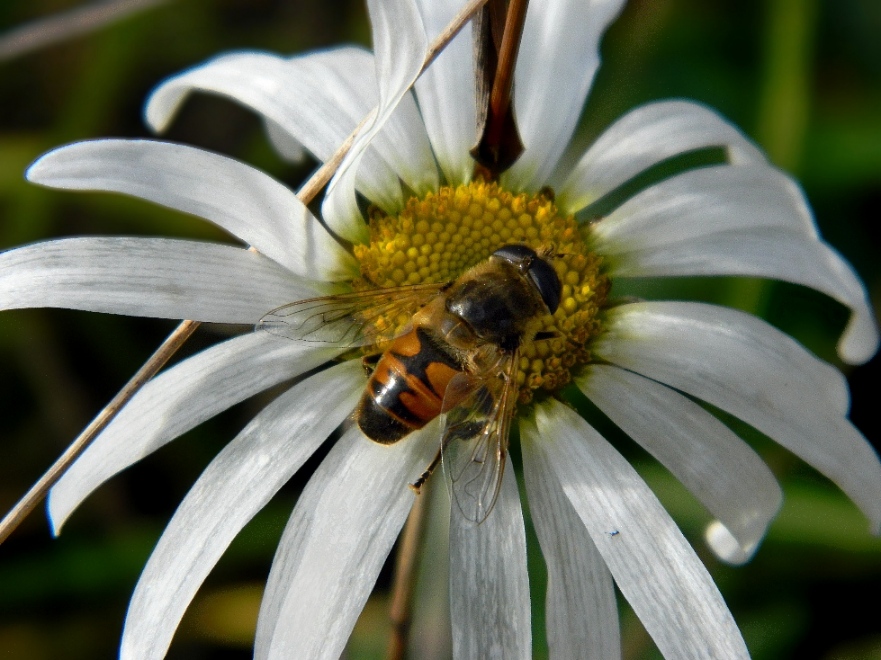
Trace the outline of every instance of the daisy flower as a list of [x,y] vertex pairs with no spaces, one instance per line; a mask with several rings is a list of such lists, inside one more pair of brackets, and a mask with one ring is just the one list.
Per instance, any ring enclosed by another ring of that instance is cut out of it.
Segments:
[[[624,0],[535,2],[528,13],[515,73],[514,109],[525,152],[496,182],[474,178],[475,103],[470,26],[418,77],[429,42],[458,11],[459,0],[368,0],[375,52],[347,46],[288,58],[257,52],[222,55],[162,83],[146,103],[147,122],[161,132],[194,90],[224,95],[260,113],[280,153],[328,159],[363,117],[377,108],[353,144],[323,199],[319,221],[287,187],[245,164],[199,149],[159,141],[99,140],[65,146],[42,157],[28,171],[28,179],[45,187],[125,193],[203,218],[225,229],[244,246],[155,238],[81,237],[29,245],[0,254],[0,304],[4,308],[49,307],[254,326],[268,311],[292,301],[362,289],[450,281],[505,245],[554,246],[562,293],[559,308],[540,322],[554,339],[523,344],[516,387],[525,492],[548,571],[547,632],[552,657],[617,657],[620,649],[615,584],[667,658],[742,658],[749,654],[719,591],[682,533],[629,463],[558,394],[572,385],[678,478],[715,518],[705,539],[722,560],[739,564],[751,556],[781,504],[781,490],[762,458],[700,403],[710,404],[769,436],[835,482],[864,511],[874,533],[881,531],[881,462],[848,418],[848,391],[841,373],[762,320],[733,309],[692,302],[615,300],[614,283],[628,278],[735,275],[777,279],[814,288],[847,306],[852,314],[837,349],[843,361],[861,364],[875,353],[879,339],[867,296],[852,268],[819,236],[802,191],[731,124],[709,108],[682,100],[649,103],[616,120],[571,167],[560,165],[599,64],[598,42]],[[72,511],[102,482],[215,414],[276,384],[304,376],[257,415],[208,466],[178,508],[150,558],[132,597],[121,642],[122,658],[162,658],[194,593],[236,535],[354,410],[366,383],[360,362],[338,348],[284,340],[265,332],[245,332],[183,361],[147,383],[50,492],[49,513],[56,534]],[[416,497],[408,487],[438,452],[438,426],[433,423],[389,447],[372,442],[354,425],[348,425],[299,498],[279,544],[263,597],[255,643],[256,657],[338,658]],[[532,650],[524,520],[515,471],[509,464],[491,515],[477,525],[452,506],[449,535],[451,621],[455,657],[529,658]],[[725,149],[726,162],[679,172],[610,205],[636,176],[678,154],[711,147]]]

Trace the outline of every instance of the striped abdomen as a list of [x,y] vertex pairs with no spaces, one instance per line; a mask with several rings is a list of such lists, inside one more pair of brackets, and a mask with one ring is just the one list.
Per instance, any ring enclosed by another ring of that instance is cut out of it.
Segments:
[[393,443],[415,430],[421,428],[441,413],[444,393],[451,379],[463,370],[449,352],[445,351],[424,329],[417,327],[394,341],[388,350],[383,354],[369,380],[356,414],[358,425],[367,436],[376,442],[387,444]]

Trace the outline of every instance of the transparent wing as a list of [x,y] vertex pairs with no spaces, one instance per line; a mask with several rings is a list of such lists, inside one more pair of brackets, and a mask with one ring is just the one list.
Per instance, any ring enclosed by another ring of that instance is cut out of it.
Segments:
[[431,300],[445,285],[441,283],[389,288],[303,300],[284,305],[269,312],[257,322],[256,329],[289,339],[298,341],[322,343],[334,346],[353,347],[380,343],[401,334],[414,314]]
[[478,524],[485,520],[496,502],[502,481],[508,445],[508,436],[517,396],[516,367],[519,361],[516,353],[501,356],[498,367],[482,377],[464,373],[452,379],[445,395],[444,408],[448,408],[448,401],[458,401],[441,417],[442,437],[441,447],[445,475],[456,504],[466,518]]

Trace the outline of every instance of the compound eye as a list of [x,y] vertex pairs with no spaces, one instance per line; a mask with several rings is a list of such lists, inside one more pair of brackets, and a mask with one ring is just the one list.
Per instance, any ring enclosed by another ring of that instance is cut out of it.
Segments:
[[540,258],[536,258],[532,263],[528,273],[529,279],[537,289],[552,315],[559,306],[561,295],[561,283],[554,268],[546,261]]
[[538,258],[534,250],[524,245],[506,245],[493,252],[492,256],[504,259],[522,270],[527,265]]

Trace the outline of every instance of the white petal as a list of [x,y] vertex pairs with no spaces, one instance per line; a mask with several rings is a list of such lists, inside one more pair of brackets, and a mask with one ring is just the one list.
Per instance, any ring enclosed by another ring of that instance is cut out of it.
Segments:
[[120,658],[163,658],[184,612],[207,575],[237,534],[302,465],[325,439],[352,411],[364,386],[359,364],[352,360],[311,377],[278,398],[251,421],[245,428],[209,465],[184,499],[161,537],[140,578],[129,606],[120,651]]
[[[400,177],[412,190],[423,193],[438,185],[437,171],[429,140],[413,95],[408,93],[402,97],[381,131],[376,134],[365,151],[363,167],[356,178],[357,187],[369,198],[391,212],[401,203],[401,191],[396,178]],[[288,70],[298,78],[290,80],[311,97],[325,104],[321,110],[328,111],[327,105],[342,107],[348,114],[348,128],[333,144],[327,155],[333,154],[355,126],[379,103],[374,56],[368,51],[354,47],[344,47],[292,58],[288,62]],[[383,166],[380,171],[370,172],[379,165]],[[324,121],[319,114],[314,121]]]
[[480,524],[476,524],[465,517],[455,504],[451,508],[450,531],[450,589],[453,657],[462,660],[474,658],[502,659],[531,658],[531,629],[529,588],[526,561],[526,542],[523,518],[514,470],[509,457],[500,492],[491,514]]
[[[437,170],[428,137],[413,95],[408,93],[402,97],[381,131],[376,134],[365,151],[363,166],[356,177],[356,186],[370,199],[389,211],[399,208],[402,199],[398,176],[415,192],[424,193],[436,187],[438,182]],[[301,76],[307,75],[308,91],[311,97],[327,97],[324,103],[345,108],[350,113],[348,128],[333,144],[328,155],[332,154],[355,127],[379,102],[374,57],[370,52],[354,47],[346,47],[290,59],[288,64]],[[317,116],[316,121],[323,121],[323,117]]]
[[355,244],[367,244],[369,240],[368,225],[359,207],[353,183],[356,172],[360,171],[361,153],[351,163],[345,172],[338,170],[337,177],[332,181],[328,188],[321,206],[321,214],[328,227],[337,235]]
[[682,173],[646,189],[630,199],[604,219],[589,226],[592,236],[604,252],[615,253],[650,248],[724,231],[762,227],[786,229],[816,238],[817,234],[812,215],[801,190],[792,179],[773,167],[758,164],[737,167],[725,165],[701,168]]
[[547,0],[531,7],[527,14],[515,72],[514,103],[517,125],[526,150],[505,176],[506,185],[514,189],[536,189],[544,185],[570,140],[599,64],[599,42],[607,27],[623,8],[624,0]]
[[535,430],[522,434],[530,446],[531,458],[547,474],[554,474],[582,521],[619,587],[666,659],[749,658],[748,652],[734,621],[712,579],[667,513],[633,468],[592,428],[573,411],[552,399],[548,404],[535,409]]
[[[374,136],[371,146],[379,152],[398,176],[418,195],[424,195],[430,191],[436,190],[439,184],[439,177],[436,163],[427,131],[412,91],[402,95],[397,106],[380,132]],[[383,181],[384,189],[392,186],[397,190],[401,190],[398,181]],[[397,207],[384,207],[387,212],[397,211]],[[362,163],[362,169],[368,166]]]
[[741,565],[746,563],[752,558],[752,553],[740,543],[722,522],[716,520],[708,525],[704,537],[706,542],[719,559],[732,565]]
[[26,246],[0,254],[0,309],[54,307],[158,318],[189,319],[206,322],[253,324],[268,311],[283,304],[317,295],[314,288],[265,256],[241,248],[211,243],[166,239],[97,237],[64,239]]
[[[145,109],[146,121],[155,132],[166,130],[188,96],[196,91],[217,93],[228,97],[254,110],[299,141],[318,158],[323,160],[329,157],[340,142],[359,120],[355,99],[347,104],[339,103],[355,95],[349,90],[341,87],[340,81],[330,76],[322,80],[317,78],[323,71],[313,63],[327,58],[332,52],[343,58],[353,51],[364,54],[369,64],[369,55],[359,50],[347,48],[339,50],[309,54],[289,59],[267,53],[253,52],[238,52],[221,55],[162,82],[149,96]],[[363,69],[364,63],[356,61],[353,53],[351,65]]]
[[355,261],[328,233],[289,189],[258,170],[232,159],[187,146],[144,140],[96,140],[63,147],[44,155],[30,167],[27,174],[29,180],[49,187],[73,190],[95,190],[125,193],[204,218],[214,223],[300,276],[320,280],[350,279],[358,271]]
[[[468,152],[476,141],[476,107],[473,65],[472,27],[469,21],[460,32],[416,82],[415,87],[424,121],[439,165],[449,184],[456,185],[470,181],[475,163]],[[432,40],[440,33],[460,10],[462,4],[460,0],[417,0],[426,31]]]
[[740,275],[771,278],[807,286],[826,294],[851,309],[851,316],[838,344],[839,357],[850,363],[863,363],[872,357],[878,349],[879,337],[874,315],[865,289],[851,266],[830,246],[818,240],[791,231],[769,228],[712,233],[707,236],[698,235],[676,243],[618,254],[606,253],[611,256],[611,267],[616,276],[638,276]]
[[594,345],[595,356],[664,383],[733,414],[784,446],[836,483],[866,514],[873,530],[881,530],[881,465],[873,448],[844,417],[848,409],[845,379],[834,368],[814,357],[791,338],[751,315],[725,308],[696,303],[672,302],[628,304],[610,312],[606,333]]
[[408,486],[425,468],[437,450],[437,425],[431,424],[426,430],[415,433],[391,446],[380,445],[369,440],[354,426],[340,439],[308,483],[283,533],[268,580],[258,620],[255,655],[258,660],[281,658],[338,658],[384,562],[411,508],[414,495]]
[[264,126],[268,139],[279,155],[288,162],[294,164],[299,164],[303,163],[307,156],[305,148],[297,139],[289,134],[285,129],[275,122],[269,119],[264,119]]
[[735,164],[766,162],[764,156],[740,131],[714,111],[693,102],[679,101],[666,101],[645,105],[629,112],[607,129],[588,150],[558,192],[558,205],[568,212],[578,211],[651,166],[667,158],[692,150],[708,147],[727,147],[729,160]]
[[581,390],[617,425],[673,473],[727,528],[738,543],[745,558],[751,557],[783,500],[781,490],[773,474],[759,456],[741,439],[717,419],[694,402],[668,388],[628,371],[605,365],[592,365],[577,382]]
[[622,657],[617,604],[612,576],[582,522],[552,471],[548,471],[546,463],[535,457],[534,445],[543,441],[535,433],[535,424],[522,424],[522,445],[525,479],[532,518],[548,569],[548,582],[546,602],[547,636],[551,658],[584,658],[588,660],[603,660]]
[[[299,56],[289,59],[266,53],[245,52],[222,55],[167,80],[155,89],[148,100],[145,112],[147,122],[157,132],[164,131],[189,95],[196,91],[220,94],[251,108],[305,147],[320,161],[326,162],[376,102],[374,66],[371,54],[359,48],[344,47]],[[372,200],[387,205],[401,203],[400,188],[388,184],[396,181],[395,172],[372,148],[365,156],[365,171],[358,176],[357,187]]]
[[368,238],[366,226],[358,212],[354,194],[356,174],[359,170],[365,149],[386,124],[415,81],[424,61],[428,45],[422,22],[413,0],[367,0],[372,27],[379,97],[376,115],[358,135],[329,185],[322,209],[323,216],[333,231],[352,242],[366,242]]
[[376,62],[380,109],[378,113],[377,124],[384,123],[384,115],[389,114],[403,94],[412,87],[426,56],[428,43],[421,17],[414,0],[367,0],[368,8],[372,29],[373,49]]
[[54,532],[59,533],[61,526],[73,510],[104,481],[201,423],[233,405],[259,392],[311,369],[332,358],[337,351],[282,340],[264,333],[249,333],[207,349],[161,373],[144,386],[69,469],[50,492],[48,509]]

